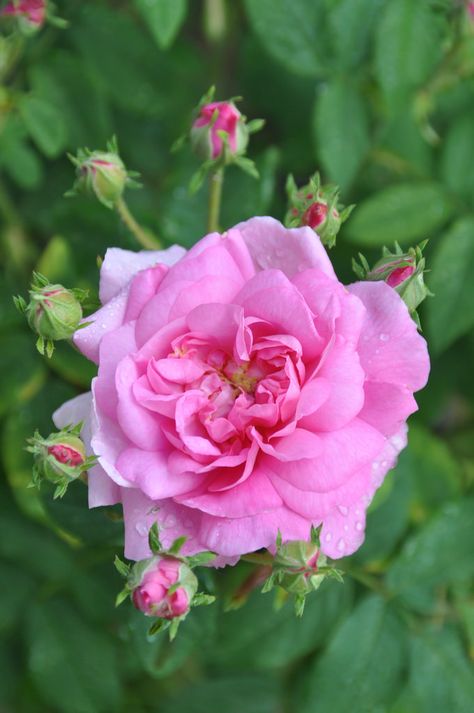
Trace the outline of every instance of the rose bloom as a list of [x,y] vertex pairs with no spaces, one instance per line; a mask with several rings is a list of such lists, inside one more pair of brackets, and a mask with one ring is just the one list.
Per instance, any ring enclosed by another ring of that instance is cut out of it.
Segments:
[[321,550],[334,559],[353,553],[363,542],[367,506],[406,443],[406,418],[418,408],[412,394],[426,384],[429,368],[427,348],[399,295],[384,282],[359,282],[346,287],[341,284],[317,235],[308,227],[288,230],[271,217],[256,217],[222,234],[209,234],[188,251],[176,246],[164,251],[135,253],[114,248],[108,250],[101,269],[100,294],[103,307],[86,320],[94,323],[75,333],[75,346],[100,366],[90,394],[81,395],[54,414],[57,426],[84,420],[84,440],[99,462],[89,472],[89,501],[91,507],[123,503],[126,556],[135,560],[148,556],[148,528],[157,520],[163,545],[185,534],[184,555],[210,549],[220,555],[215,564],[235,562],[239,555],[275,545],[278,529],[284,541],[309,538],[311,524],[321,527]]

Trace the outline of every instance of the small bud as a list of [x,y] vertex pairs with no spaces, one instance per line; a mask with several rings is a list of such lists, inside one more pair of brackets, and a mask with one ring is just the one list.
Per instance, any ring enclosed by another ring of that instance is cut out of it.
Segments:
[[86,295],[80,290],[69,290],[59,284],[49,284],[47,278],[35,272],[33,280],[29,293],[31,301],[27,304],[23,298],[15,298],[15,305],[26,314],[29,326],[39,337],[37,344],[39,351],[43,354],[46,348],[49,357],[54,348],[53,342],[70,338],[77,329],[82,318],[82,309],[80,301]]
[[80,425],[48,435],[45,439],[37,431],[28,442],[28,451],[34,454],[33,485],[40,485],[42,480],[46,480],[57,486],[54,497],[61,497],[66,491],[69,484],[80,477],[83,473],[95,463],[95,458],[86,456],[84,444],[79,436],[80,430]]
[[280,573],[278,584],[287,591],[294,594],[304,595],[318,588],[324,578],[325,574],[318,574],[318,566],[325,566],[326,558],[320,551],[319,544],[305,541],[291,541],[279,546],[274,561],[274,569]]
[[364,257],[360,255],[360,265],[353,261],[353,267],[358,277],[363,280],[374,281],[384,281],[399,293],[406,304],[411,314],[417,319],[416,310],[419,305],[430,293],[424,282],[423,275],[425,268],[425,260],[422,254],[426,241],[415,248],[410,248],[405,254],[397,243],[395,247],[395,252],[391,252],[387,248],[383,248],[383,257],[370,269],[368,264]]
[[76,157],[68,156],[76,167],[77,178],[72,190],[65,195],[71,196],[81,192],[86,192],[95,195],[102,204],[109,208],[113,208],[121,197],[126,186],[135,187],[139,185],[130,177],[138,175],[134,172],[128,172],[118,153],[117,143],[114,138],[107,146],[107,151],[90,151],[86,149],[80,149]]
[[308,184],[298,189],[292,176],[289,176],[287,183],[287,190],[289,201],[289,206],[285,221],[287,227],[298,227],[305,225],[313,229],[318,235],[323,243],[329,247],[333,247],[341,225],[349,216],[354,206],[344,208],[338,204],[339,198],[339,189],[333,185],[321,186],[319,174],[315,174]]
[[248,132],[244,117],[238,110],[232,101],[205,103],[200,109],[191,129],[191,144],[194,152],[200,159],[205,161],[217,159],[223,157],[226,162],[230,162],[231,156],[244,155],[248,142]]
[[185,616],[189,611],[198,586],[197,578],[185,562],[178,558],[164,555],[157,555],[146,560],[140,561],[132,568],[127,586],[131,591],[132,600],[136,608],[141,611],[147,616],[168,620]]
[[16,2],[14,0],[7,3],[7,5],[0,11],[0,15],[13,17],[17,19],[19,29],[25,34],[32,34],[39,30],[44,24],[46,17],[46,0],[20,0]]
[[474,2],[468,2],[467,7],[468,15],[470,19],[470,20],[474,22]]

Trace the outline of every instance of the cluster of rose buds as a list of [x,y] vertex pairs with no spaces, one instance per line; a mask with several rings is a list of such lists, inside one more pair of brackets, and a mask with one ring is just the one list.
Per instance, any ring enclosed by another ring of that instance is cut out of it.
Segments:
[[393,252],[384,247],[382,257],[371,269],[364,255],[359,253],[360,264],[353,260],[353,269],[359,279],[370,281],[378,281],[383,280],[399,294],[407,306],[410,313],[419,326],[419,320],[416,310],[423,300],[431,294],[424,282],[425,260],[422,253],[428,241],[424,241],[414,248],[409,248],[405,253],[396,242]]
[[316,232],[323,243],[329,247],[333,247],[336,241],[336,237],[342,224],[348,218],[354,207],[350,206],[345,208],[339,204],[339,190],[337,186],[328,185],[322,187],[319,174],[317,172],[304,187],[298,189],[292,174],[288,178],[286,186],[289,201],[289,205],[284,224],[288,227],[300,227],[304,225],[308,226]]
[[80,322],[82,318],[82,310],[81,303],[87,296],[87,291],[76,289],[69,290],[59,284],[50,284],[45,276],[38,273],[33,273],[33,281],[29,292],[30,300],[28,304],[22,296],[14,297],[14,302],[18,309],[26,315],[29,326],[38,336],[37,345],[38,351],[50,357],[54,349],[54,341],[70,339],[80,326]]
[[12,0],[0,11],[0,15],[4,16],[8,16],[16,19],[20,30],[26,34],[30,34],[39,30],[43,25],[46,19],[47,7],[46,0]]
[[45,480],[55,485],[54,498],[63,497],[69,485],[96,463],[96,457],[86,457],[85,447],[80,437],[81,424],[62,429],[64,430],[51,434],[45,439],[37,432],[29,439],[27,450],[34,455],[33,477],[32,485],[39,486]]

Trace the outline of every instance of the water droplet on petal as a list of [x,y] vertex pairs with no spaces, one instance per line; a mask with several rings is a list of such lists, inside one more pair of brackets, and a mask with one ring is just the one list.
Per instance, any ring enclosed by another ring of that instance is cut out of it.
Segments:
[[138,523],[135,525],[135,529],[138,535],[142,536],[146,536],[148,534],[148,530],[147,526],[143,523]]
[[345,532],[348,532],[349,531],[349,527],[346,523],[343,528]]
[[332,539],[332,534],[328,532],[325,536],[325,538],[326,542],[330,542]]
[[358,521],[355,524],[355,529],[360,532],[361,531],[363,530],[363,526],[362,522]]
[[379,338],[380,338],[381,341],[385,342],[389,341],[389,337],[390,338],[388,334],[382,333]]
[[337,545],[337,549],[339,552],[343,552],[345,548],[345,541],[342,537],[338,542]]
[[347,507],[342,505],[337,505],[338,509],[343,516],[347,516],[349,511]]

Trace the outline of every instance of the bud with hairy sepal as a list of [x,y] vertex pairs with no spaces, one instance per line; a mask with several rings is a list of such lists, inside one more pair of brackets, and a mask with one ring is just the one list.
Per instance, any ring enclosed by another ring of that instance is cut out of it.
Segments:
[[65,195],[70,196],[83,192],[95,195],[102,204],[111,209],[115,207],[126,187],[136,187],[140,185],[132,178],[139,175],[135,172],[128,171],[118,153],[117,143],[115,137],[107,146],[107,151],[91,151],[87,148],[79,150],[77,156],[68,156],[76,167],[77,178],[72,190]]
[[416,310],[423,300],[432,294],[424,283],[425,259],[422,253],[428,241],[423,241],[419,245],[404,252],[396,242],[393,252],[384,247],[382,258],[371,268],[363,255],[359,254],[360,264],[353,260],[353,269],[359,279],[370,281],[384,281],[390,286],[397,291],[406,304],[410,313],[419,327],[419,320]]
[[[305,597],[312,592],[317,590],[325,578],[329,576],[342,580],[340,571],[327,564],[327,559],[320,549],[319,531],[312,527],[309,541],[290,541],[283,543],[279,532],[276,545],[276,553],[273,559],[272,572],[266,581],[262,590],[264,592],[269,592],[276,584],[280,589],[280,595],[285,593],[294,595],[296,615],[301,616],[304,609]],[[284,603],[286,596],[280,597]]]
[[33,280],[29,293],[30,300],[28,304],[22,297],[14,297],[16,307],[25,314],[30,328],[38,335],[37,346],[39,352],[50,357],[54,350],[54,342],[71,338],[75,331],[79,328],[82,317],[82,310],[81,303],[87,296],[87,291],[76,289],[68,289],[59,284],[50,284],[44,276],[38,273],[33,273]]
[[27,450],[34,455],[33,477],[32,485],[39,487],[43,479],[52,483],[57,486],[53,498],[63,497],[70,483],[78,479],[86,471],[96,463],[95,457],[87,457],[84,445],[80,437],[81,424],[66,428],[59,432],[53,433],[44,438],[36,431],[33,437],[29,439]]
[[339,190],[337,186],[329,185],[325,186],[321,185],[320,177],[317,172],[304,187],[298,189],[292,175],[288,177],[286,186],[288,197],[289,205],[285,220],[285,225],[290,228],[295,227],[308,226],[316,232],[324,244],[332,248],[335,244],[337,235],[343,222],[347,219],[355,206],[350,206],[345,208],[339,204]]
[[215,558],[215,554],[207,551],[187,557],[179,554],[187,538],[183,536],[176,539],[168,549],[163,548],[159,535],[158,526],[155,522],[149,530],[149,546],[152,553],[151,557],[137,562],[132,566],[126,564],[116,557],[115,565],[119,573],[126,578],[125,588],[118,594],[116,601],[117,606],[130,596],[135,607],[146,615],[156,619],[149,631],[150,636],[168,627],[171,641],[176,635],[179,625],[187,615],[192,607],[211,604],[215,601],[215,597],[204,592],[198,592],[198,581],[192,570],[197,566],[207,564]]

